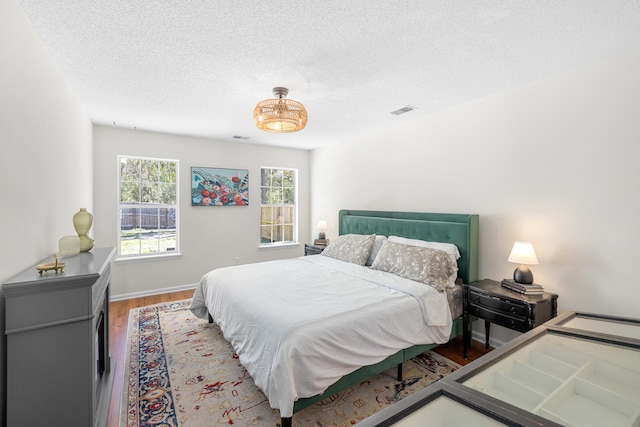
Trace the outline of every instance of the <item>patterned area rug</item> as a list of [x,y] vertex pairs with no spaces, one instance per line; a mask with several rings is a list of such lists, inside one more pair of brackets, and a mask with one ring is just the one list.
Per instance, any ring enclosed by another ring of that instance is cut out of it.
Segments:
[[[264,394],[257,388],[217,326],[197,318],[188,310],[190,299],[134,309],[130,312],[124,386],[120,422],[121,427],[155,426],[160,427],[196,427],[225,425],[280,426],[279,412],[270,408]],[[293,418],[293,426],[300,427],[351,426],[459,368],[457,364],[433,352],[427,352],[403,364],[403,382],[397,382],[395,367],[295,414]]]

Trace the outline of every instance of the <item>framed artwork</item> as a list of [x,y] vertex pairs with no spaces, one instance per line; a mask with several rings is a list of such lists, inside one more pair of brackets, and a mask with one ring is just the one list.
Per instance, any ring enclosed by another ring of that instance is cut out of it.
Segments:
[[192,206],[247,206],[249,203],[248,170],[240,169],[210,168],[208,167],[191,167],[191,173],[192,181],[191,202]]

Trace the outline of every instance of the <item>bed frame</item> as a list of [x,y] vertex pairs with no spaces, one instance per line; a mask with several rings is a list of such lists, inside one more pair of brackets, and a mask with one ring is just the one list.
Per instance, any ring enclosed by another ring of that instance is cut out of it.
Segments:
[[[458,214],[345,210],[340,210],[339,215],[339,235],[348,234],[372,234],[389,236],[393,235],[401,237],[456,244],[461,254],[458,264],[458,275],[464,283],[469,283],[478,279],[479,216],[474,214]],[[401,351],[374,365],[365,366],[342,378],[319,395],[297,400],[294,405],[294,414],[328,397],[397,365],[399,381],[401,379],[403,362],[438,345],[436,344],[415,346]],[[454,319],[450,339],[462,335],[464,330],[462,318]],[[292,427],[292,417],[281,418],[281,427]]]

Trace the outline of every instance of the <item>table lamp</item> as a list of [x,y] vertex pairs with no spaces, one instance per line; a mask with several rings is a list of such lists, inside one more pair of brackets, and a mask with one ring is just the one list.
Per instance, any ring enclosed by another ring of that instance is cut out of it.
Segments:
[[325,232],[327,228],[327,224],[326,220],[320,220],[318,223],[317,228],[319,232],[318,237],[314,242],[315,245],[324,246],[326,246],[328,243]]
[[326,239],[326,235],[325,232],[327,228],[327,224],[326,220],[320,220],[318,223],[317,228],[319,231],[318,239],[320,240],[324,240]]
[[538,260],[534,249],[532,243],[528,242],[515,242],[507,261],[514,263],[521,264],[515,269],[513,277],[515,282],[525,284],[533,284],[533,275],[531,271],[526,265],[538,265]]

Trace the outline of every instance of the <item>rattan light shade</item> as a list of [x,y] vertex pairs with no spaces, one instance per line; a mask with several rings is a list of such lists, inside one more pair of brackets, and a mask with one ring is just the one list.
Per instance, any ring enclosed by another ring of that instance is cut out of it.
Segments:
[[254,119],[258,127],[264,131],[275,132],[295,132],[303,129],[306,125],[308,116],[304,105],[297,101],[285,98],[289,90],[281,87],[276,87],[272,91],[277,98],[264,100],[258,103],[254,110]]

